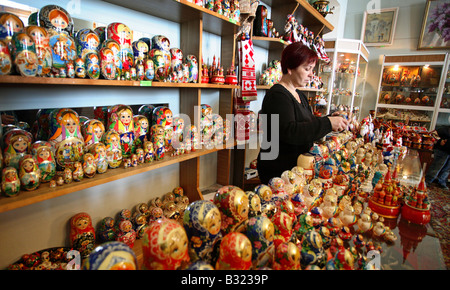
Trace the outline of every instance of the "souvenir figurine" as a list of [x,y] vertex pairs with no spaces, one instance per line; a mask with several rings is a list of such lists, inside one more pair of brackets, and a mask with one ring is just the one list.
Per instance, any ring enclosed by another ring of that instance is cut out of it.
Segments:
[[224,236],[220,244],[219,255],[215,268],[217,270],[247,270],[251,268],[252,264],[252,245],[250,241],[244,234],[237,232],[230,232]]
[[81,128],[82,130],[82,134],[84,137],[85,146],[87,150],[90,150],[90,146],[101,141],[105,132],[105,128],[104,124],[100,121],[96,119],[89,119],[83,123]]
[[280,243],[284,242],[288,242],[292,239],[293,235],[293,229],[294,221],[293,216],[283,211],[277,211],[273,216],[271,219],[272,223],[273,223],[275,232],[274,233],[274,244],[276,248]]
[[147,118],[143,115],[135,115],[133,116],[134,124],[135,146],[136,148],[140,147],[142,148],[143,147],[143,143],[147,140],[147,136],[149,129],[149,122]]
[[258,5],[256,13],[256,15],[253,26],[253,34],[256,36],[268,36],[268,30],[267,21],[268,12],[267,8],[263,5]]
[[147,43],[143,40],[139,39],[139,40],[133,42],[132,45],[133,52],[135,63],[143,63],[144,60],[147,59],[149,48]]
[[122,242],[129,246],[131,248],[133,247],[137,236],[132,224],[130,220],[124,220],[119,222],[118,227],[118,232],[116,237],[116,241]]
[[12,67],[12,63],[13,63],[10,51],[6,42],[6,41],[0,39],[0,75],[7,75],[11,73]]
[[77,160],[74,164],[74,168],[72,172],[72,175],[73,181],[79,181],[83,180],[84,176],[83,167],[82,168],[82,163],[78,161]]
[[86,73],[85,62],[83,59],[79,58],[78,57],[75,61],[75,76],[78,78],[84,78],[86,77]]
[[114,51],[110,48],[106,47],[104,47],[100,49],[100,63],[101,67],[100,68],[101,74],[104,78],[109,80],[113,80],[117,78],[117,71]]
[[[152,58],[154,54],[155,55],[161,55],[163,58],[164,64],[162,73],[164,73],[159,77],[167,78],[168,75],[170,71],[171,61],[170,46],[170,42],[168,38],[162,35],[155,35],[152,39],[152,48],[150,52],[149,57]],[[153,60],[155,62],[155,66],[156,68],[156,63],[154,57]]]
[[217,190],[213,202],[218,208],[221,214],[222,226],[221,230],[223,234],[235,231],[240,231],[240,227],[242,227],[244,223],[248,218],[249,204],[248,198],[244,191],[238,187],[229,185],[230,186],[224,186]]
[[184,228],[177,222],[171,219],[161,218],[151,223],[144,235],[142,246],[143,256],[143,268],[151,270],[173,270],[180,269],[183,263],[189,262],[188,245],[188,239]]
[[83,265],[83,269],[88,270],[138,270],[138,262],[135,254],[133,250],[127,245],[123,243],[119,242],[108,242],[100,245],[95,248],[89,255]]
[[5,41],[8,46],[10,46],[11,41],[14,34],[17,33],[21,32],[24,28],[24,24],[22,20],[16,15],[12,13],[6,12],[1,12],[0,15],[0,26],[2,26],[0,29],[0,39]]
[[94,31],[88,28],[84,28],[76,32],[74,39],[75,37],[77,44],[77,56],[82,59],[85,60],[88,53],[97,53],[99,49],[100,43],[100,39],[97,33]]
[[152,81],[153,80],[155,76],[155,72],[154,63],[152,59],[145,59],[144,62],[144,79],[150,81]]
[[154,154],[154,160],[161,160],[164,158],[165,154],[165,144],[164,135],[155,135],[155,138],[153,142]]
[[157,220],[163,217],[163,213],[164,213],[162,208],[157,206],[154,206],[149,209],[150,214],[149,219],[149,223]]
[[59,6],[55,5],[46,5],[39,10],[38,18],[40,23],[39,26],[43,27],[49,30],[51,34],[57,34],[62,32],[68,35],[73,35],[73,22],[72,18],[67,11],[63,8]]
[[198,62],[196,57],[194,56],[196,55],[187,55],[185,59],[185,62],[188,64],[189,72],[188,82],[193,83],[197,83],[198,79]]
[[38,65],[37,76],[47,76],[50,74],[52,66],[52,51],[50,47],[49,40],[49,35],[46,29],[42,27],[35,25],[30,25],[25,28],[26,33],[32,38],[35,44],[36,53],[38,61]]
[[86,258],[89,254],[95,247],[95,230],[92,225],[92,220],[90,215],[84,212],[75,215],[71,218],[70,223],[70,243],[72,248],[79,251],[82,258]]
[[30,153],[30,148],[32,140],[32,134],[22,129],[12,129],[5,133],[3,137],[4,155],[3,154],[5,166],[11,166],[19,170],[19,162],[21,158],[25,155]]
[[249,212],[248,217],[254,217],[260,215],[261,215],[262,211],[261,210],[261,200],[260,198],[255,192],[251,191],[246,191],[245,193],[247,194],[249,202]]
[[92,79],[98,79],[100,76],[101,71],[100,64],[100,60],[99,56],[97,52],[90,52],[86,54],[85,59],[85,66],[86,72],[89,78]]
[[16,196],[19,192],[21,183],[20,182],[16,168],[8,166],[8,167],[3,168],[2,172],[2,176],[1,191],[5,196],[9,197]]
[[85,153],[84,158],[83,156],[84,161],[82,165],[84,174],[86,177],[91,178],[95,176],[97,169],[96,163],[95,162],[95,158],[93,154],[89,153]]
[[134,129],[134,124],[132,108],[127,105],[116,105],[111,107],[110,107],[108,112],[109,118],[108,128],[116,131],[120,136],[120,143],[123,157],[129,157],[135,152],[134,143],[135,138]]
[[32,76],[36,76],[38,69],[38,58],[36,54],[36,50],[34,40],[27,34],[23,32],[19,33],[15,33],[12,38],[12,48],[14,63],[16,70],[20,75],[28,77]]
[[320,268],[324,268],[326,261],[326,254],[323,249],[322,244],[322,239],[319,233],[313,229],[305,233],[301,246],[301,257],[300,262],[303,268],[312,265],[316,265]]
[[[101,58],[103,63],[104,56],[108,59],[113,61],[115,71],[112,71],[113,65],[105,64],[105,70],[102,75],[107,79],[121,79],[123,68],[123,66],[120,51],[120,46],[119,42],[113,39],[106,39],[102,44],[100,51]],[[111,68],[111,71],[108,69]]]
[[249,239],[252,245],[252,259],[253,269],[257,269],[271,265],[273,261],[275,248],[274,247],[274,228],[273,224],[270,219],[264,216],[259,215],[254,217],[249,218],[245,232],[245,234]]
[[66,69],[67,63],[71,62],[75,62],[77,58],[76,51],[76,47],[75,42],[73,38],[67,34],[63,33],[59,33],[57,34],[50,34],[50,39],[49,43],[52,50],[52,74],[56,77],[64,77],[63,73],[65,73]]
[[37,141],[32,144],[32,152],[36,159],[40,172],[41,182],[48,182],[52,180],[56,173],[56,163],[50,143],[46,141]]
[[121,80],[126,72],[130,72],[130,70],[134,65],[134,60],[132,46],[132,30],[126,25],[122,23],[115,22],[111,23],[107,26],[106,35],[106,39],[112,39],[118,42],[120,46],[119,57],[122,63],[122,69]]
[[142,148],[138,148],[136,149],[136,153],[137,159],[139,164],[143,164],[145,161],[145,154],[143,149]]
[[271,188],[266,185],[262,184],[255,187],[254,192],[260,197],[262,214],[270,218],[275,214],[276,208],[274,203],[272,200],[273,194]]
[[104,142],[106,146],[106,159],[110,168],[118,168],[120,165],[122,161],[122,151],[120,141],[120,135],[114,130],[109,130],[105,133],[104,138]]
[[161,50],[156,49],[152,49],[149,54],[149,58],[152,62],[153,66],[153,80],[156,81],[165,81],[166,76],[165,67],[165,59]]
[[[56,175],[55,180],[56,180],[56,184],[59,186],[65,185],[63,184],[65,183],[64,176],[62,175]],[[71,173],[70,169],[68,169],[70,172]]]
[[169,149],[171,144],[173,132],[173,116],[172,112],[168,107],[162,106],[158,106],[153,110],[152,119],[153,117],[152,124],[155,125],[159,125],[163,126],[165,137],[164,135],[166,149]]
[[354,207],[349,204],[344,207],[343,212],[342,210],[339,214],[339,218],[343,224],[343,225],[347,226],[351,226],[355,224],[357,221],[356,215],[354,213]]
[[153,143],[150,141],[144,141],[143,147],[144,149],[144,162],[146,163],[150,163],[152,162],[154,158],[154,154]]
[[107,171],[108,165],[106,149],[106,147],[102,142],[98,142],[93,144],[92,144],[90,148],[89,149],[91,154],[93,154],[94,159],[96,168],[98,173],[104,173]]
[[274,260],[272,269],[276,270],[300,270],[300,251],[298,247],[294,243],[290,242],[283,242],[278,245],[275,250]]
[[191,261],[202,260],[211,263],[212,259],[212,252],[217,241],[219,241],[222,236],[220,231],[221,227],[221,217],[218,208],[211,201],[201,200],[191,202],[184,212],[183,225],[189,240],[189,253]]
[[98,237],[101,243],[102,242],[115,241],[116,239],[115,223],[114,219],[111,217],[104,217],[100,222],[98,226],[97,232],[96,232]]

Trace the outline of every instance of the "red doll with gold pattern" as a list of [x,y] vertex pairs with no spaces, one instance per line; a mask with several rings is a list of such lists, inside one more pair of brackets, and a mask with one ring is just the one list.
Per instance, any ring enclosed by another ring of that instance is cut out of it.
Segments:
[[228,185],[220,188],[215,194],[213,202],[218,208],[221,214],[222,226],[222,232],[224,235],[231,232],[236,231],[240,231],[244,223],[248,219],[249,207],[249,202],[248,197],[243,190],[236,186]]
[[217,270],[247,270],[251,268],[252,264],[252,245],[250,241],[244,234],[236,232],[231,232],[224,236],[220,244],[220,248],[219,255],[215,268]]
[[94,249],[95,245],[95,230],[92,224],[92,220],[90,215],[84,212],[82,212],[73,216],[70,221],[70,237],[71,247],[80,252],[82,259],[88,256],[90,252]]

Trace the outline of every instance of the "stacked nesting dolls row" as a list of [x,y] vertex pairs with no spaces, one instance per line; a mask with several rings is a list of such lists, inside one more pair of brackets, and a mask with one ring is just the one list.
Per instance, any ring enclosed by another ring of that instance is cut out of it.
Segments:
[[29,25],[25,27],[21,19],[13,13],[0,12],[0,74],[4,75],[16,73],[25,76],[84,78],[97,79],[102,78],[110,80],[147,80],[175,82],[198,82],[198,61],[196,55],[186,55],[183,59],[183,52],[178,48],[171,48],[169,39],[162,35],[156,35],[151,38],[142,38],[133,42],[133,32],[127,25],[119,22],[114,22],[105,27],[98,27],[94,29],[86,28],[73,32],[73,21],[69,13],[62,7],[55,5],[46,5],[37,12],[30,15],[28,22]]
[[108,168],[118,168],[122,165],[126,168],[164,159],[167,154],[174,156],[188,153],[203,148],[211,149],[215,146],[222,146],[230,137],[231,128],[228,120],[223,120],[218,114],[213,114],[210,106],[203,103],[200,124],[185,125],[185,120],[177,116],[173,117],[172,111],[165,106],[142,105],[135,115],[131,106],[121,104],[108,107],[95,107],[93,119],[81,116],[73,109],[68,108],[39,110],[36,117],[37,121],[30,132],[14,126],[6,126],[2,142],[3,148],[0,160],[3,168],[1,192],[8,197],[17,195],[20,190],[35,190],[43,183],[49,182],[51,187],[70,183],[74,181],[80,181],[85,177],[90,178],[106,172]]

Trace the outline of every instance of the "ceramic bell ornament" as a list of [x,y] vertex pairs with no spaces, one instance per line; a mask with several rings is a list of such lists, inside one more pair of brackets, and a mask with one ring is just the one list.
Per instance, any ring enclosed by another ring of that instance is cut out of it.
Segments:
[[36,50],[34,40],[27,34],[23,32],[13,34],[12,41],[12,49],[15,67],[16,71],[20,73],[20,75],[28,77],[36,76],[38,69],[38,58],[36,54]]
[[7,75],[11,73],[13,63],[11,54],[6,41],[0,39],[0,75]]
[[104,138],[104,143],[106,147],[106,159],[110,168],[118,168],[122,162],[122,148],[120,142],[120,135],[115,130],[111,129],[105,133]]
[[199,200],[191,203],[184,212],[183,225],[189,240],[189,250],[191,261],[202,260],[210,263],[212,260],[212,255],[215,244],[219,241],[222,236],[220,231],[221,227],[221,218],[219,210],[212,202],[204,200]]
[[19,193],[21,184],[20,181],[16,168],[8,166],[10,167],[7,167],[3,168],[2,172],[2,176],[1,191],[5,196],[10,197],[15,196]]
[[151,270],[174,270],[182,268],[183,264],[189,262],[188,245],[188,239],[184,228],[177,222],[171,219],[161,218],[151,223],[150,226],[144,234],[142,246],[143,254],[143,268]]
[[89,255],[86,261],[83,265],[83,269],[88,270],[138,270],[138,262],[135,254],[133,250],[127,245],[123,243],[119,242],[108,242],[100,245],[95,248]]
[[70,237],[71,247],[80,252],[81,257],[84,258],[88,256],[90,252],[94,249],[95,245],[95,230],[92,225],[92,220],[89,214],[83,212],[75,215],[71,218],[70,223]]
[[251,268],[252,264],[252,245],[250,241],[244,234],[236,232],[231,232],[224,236],[220,244],[219,255],[215,267],[216,270],[247,270]]
[[37,141],[32,144],[32,152],[37,161],[38,167],[40,171],[41,182],[48,182],[53,179],[56,173],[56,163],[53,152],[51,148],[51,144],[46,141]]
[[35,25],[30,25],[25,28],[27,35],[31,37],[35,44],[35,48],[38,61],[38,65],[37,76],[47,76],[50,74],[52,66],[52,51],[49,42],[50,40],[49,35],[46,29],[42,27]]
[[273,224],[270,219],[264,216],[259,215],[254,217],[249,218],[245,232],[245,234],[249,239],[252,245],[252,261],[253,269],[256,269],[272,265],[275,250],[273,241],[274,239],[274,228]]
[[3,135],[3,145],[4,150],[3,154],[4,162],[5,166],[11,166],[19,170],[19,162],[21,158],[25,155],[30,153],[31,144],[32,140],[32,135],[28,132],[24,130],[20,129],[12,129]]
[[248,218],[249,204],[248,197],[243,190],[238,187],[229,185],[221,187],[215,194],[213,202],[218,208],[221,214],[222,226],[222,233],[225,234],[235,231],[240,231],[240,227],[243,227],[244,223]]

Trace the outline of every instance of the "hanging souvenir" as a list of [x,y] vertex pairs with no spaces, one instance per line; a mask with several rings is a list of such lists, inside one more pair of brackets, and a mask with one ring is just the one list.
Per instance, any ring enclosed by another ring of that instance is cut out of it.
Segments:
[[20,75],[29,77],[30,76],[36,76],[38,69],[38,59],[36,54],[36,50],[34,40],[24,32],[13,34],[11,45],[12,43],[14,62],[16,71],[20,73]]
[[19,164],[20,169],[19,170],[19,176],[22,188],[29,191],[34,190],[38,188],[40,184],[40,172],[38,168],[36,159],[30,154],[27,154],[22,157]]
[[2,176],[1,191],[5,196],[10,197],[15,196],[19,193],[21,184],[18,176],[17,169],[9,166],[2,169]]
[[248,218],[249,204],[248,198],[244,191],[242,191],[239,187],[228,185],[229,186],[224,186],[217,190],[213,202],[218,208],[221,214],[222,224],[222,233],[225,234],[235,231],[240,231],[240,227],[242,227],[244,223]]
[[138,270],[138,262],[135,254],[133,250],[127,245],[123,243],[119,242],[107,242],[98,246],[91,252],[83,265],[83,269],[88,270]]
[[220,244],[219,255],[215,268],[217,270],[248,270],[252,265],[252,245],[250,241],[244,234],[236,232],[231,232],[224,236]]
[[127,105],[116,105],[109,108],[108,114],[109,118],[108,128],[116,131],[120,136],[120,143],[123,157],[130,157],[135,151],[134,144],[135,136],[134,131],[134,127],[133,112],[131,107]]
[[183,225],[189,240],[189,248],[191,261],[195,261],[199,259],[210,263],[212,260],[212,255],[214,247],[217,241],[219,241],[222,236],[220,231],[221,227],[221,219],[219,210],[211,201],[199,200],[191,203],[185,210],[183,220]]
[[98,174],[99,173],[104,173],[107,171],[108,165],[106,150],[106,146],[102,142],[99,142],[92,144],[89,149],[90,153],[94,155],[95,164],[97,169]]
[[12,65],[12,60],[10,52],[7,44],[6,41],[0,39],[0,75],[7,75],[11,73]]
[[75,215],[71,218],[70,223],[70,243],[72,248],[79,251],[82,258],[86,258],[89,254],[95,247],[95,230],[92,225],[92,220],[90,215],[86,213],[82,212]]
[[73,35],[73,22],[72,18],[68,12],[63,8],[59,6],[55,5],[46,5],[40,9],[38,17],[39,21],[39,26],[46,28],[51,34],[55,34],[64,33],[68,35]]
[[4,155],[3,154],[5,166],[10,166],[15,168],[19,171],[19,161],[24,155],[29,154],[31,149],[32,137],[31,133],[21,129],[12,129],[3,135]]
[[151,223],[143,238],[142,248],[143,252],[143,264],[145,269],[154,270],[173,270],[180,269],[183,263],[189,262],[188,245],[188,239],[185,231],[179,223],[173,220],[165,218],[161,218]]
[[105,132],[105,128],[103,123],[101,121],[94,119],[89,119],[83,123],[82,127],[81,127],[84,138],[85,145],[88,151],[90,146],[96,143],[101,142],[103,136]]
[[35,48],[38,61],[38,65],[37,76],[48,76],[51,71],[52,65],[52,51],[49,43],[50,39],[47,30],[40,26],[32,25],[25,28],[26,33],[32,38],[35,44]]
[[48,182],[53,179],[56,173],[56,163],[52,149],[50,143],[46,141],[37,141],[32,144],[31,149],[33,154],[37,161],[38,167],[40,171],[41,182]]
[[6,12],[0,12],[0,40],[4,40],[7,45],[11,51],[11,43],[13,35],[20,32],[24,29],[24,25],[22,20],[16,15],[12,13]]
[[107,39],[111,39],[115,40],[119,43],[120,47],[119,53],[119,57],[122,62],[122,79],[125,72],[130,72],[130,69],[134,66],[134,62],[132,44],[132,32],[130,28],[126,25],[118,22],[114,22],[107,26],[106,35]]
[[62,77],[61,73],[65,73],[67,63],[71,62],[75,62],[77,58],[75,41],[72,37],[64,33],[59,33],[57,34],[50,34],[50,39],[49,43],[52,50],[52,74],[57,77]]
[[92,30],[88,28],[83,28],[76,33],[74,38],[75,38],[77,46],[77,56],[82,59],[85,60],[87,54],[92,52],[93,53],[98,53],[98,51],[100,47],[101,42],[98,34]]
[[[106,56],[107,59],[113,59],[114,64],[116,72],[112,72],[112,65],[105,64],[106,69],[105,67],[106,72],[103,72],[103,76],[107,79],[120,79],[122,75],[123,68],[122,64],[122,60],[120,56],[120,45],[116,40],[112,39],[106,39],[102,44],[100,51],[105,51],[103,53],[105,57],[101,55],[102,61],[103,62]],[[108,71],[110,66],[111,67],[111,71]],[[113,58],[112,58],[111,53],[112,51]]]
[[104,138],[104,143],[106,146],[106,159],[110,168],[118,168],[122,161],[122,150],[120,142],[120,135],[114,130],[109,130],[105,133]]
[[252,260],[253,268],[256,269],[272,265],[275,250],[273,241],[274,239],[274,228],[273,224],[270,219],[262,215],[258,215],[249,219],[246,227],[245,234],[249,239],[252,245]]

